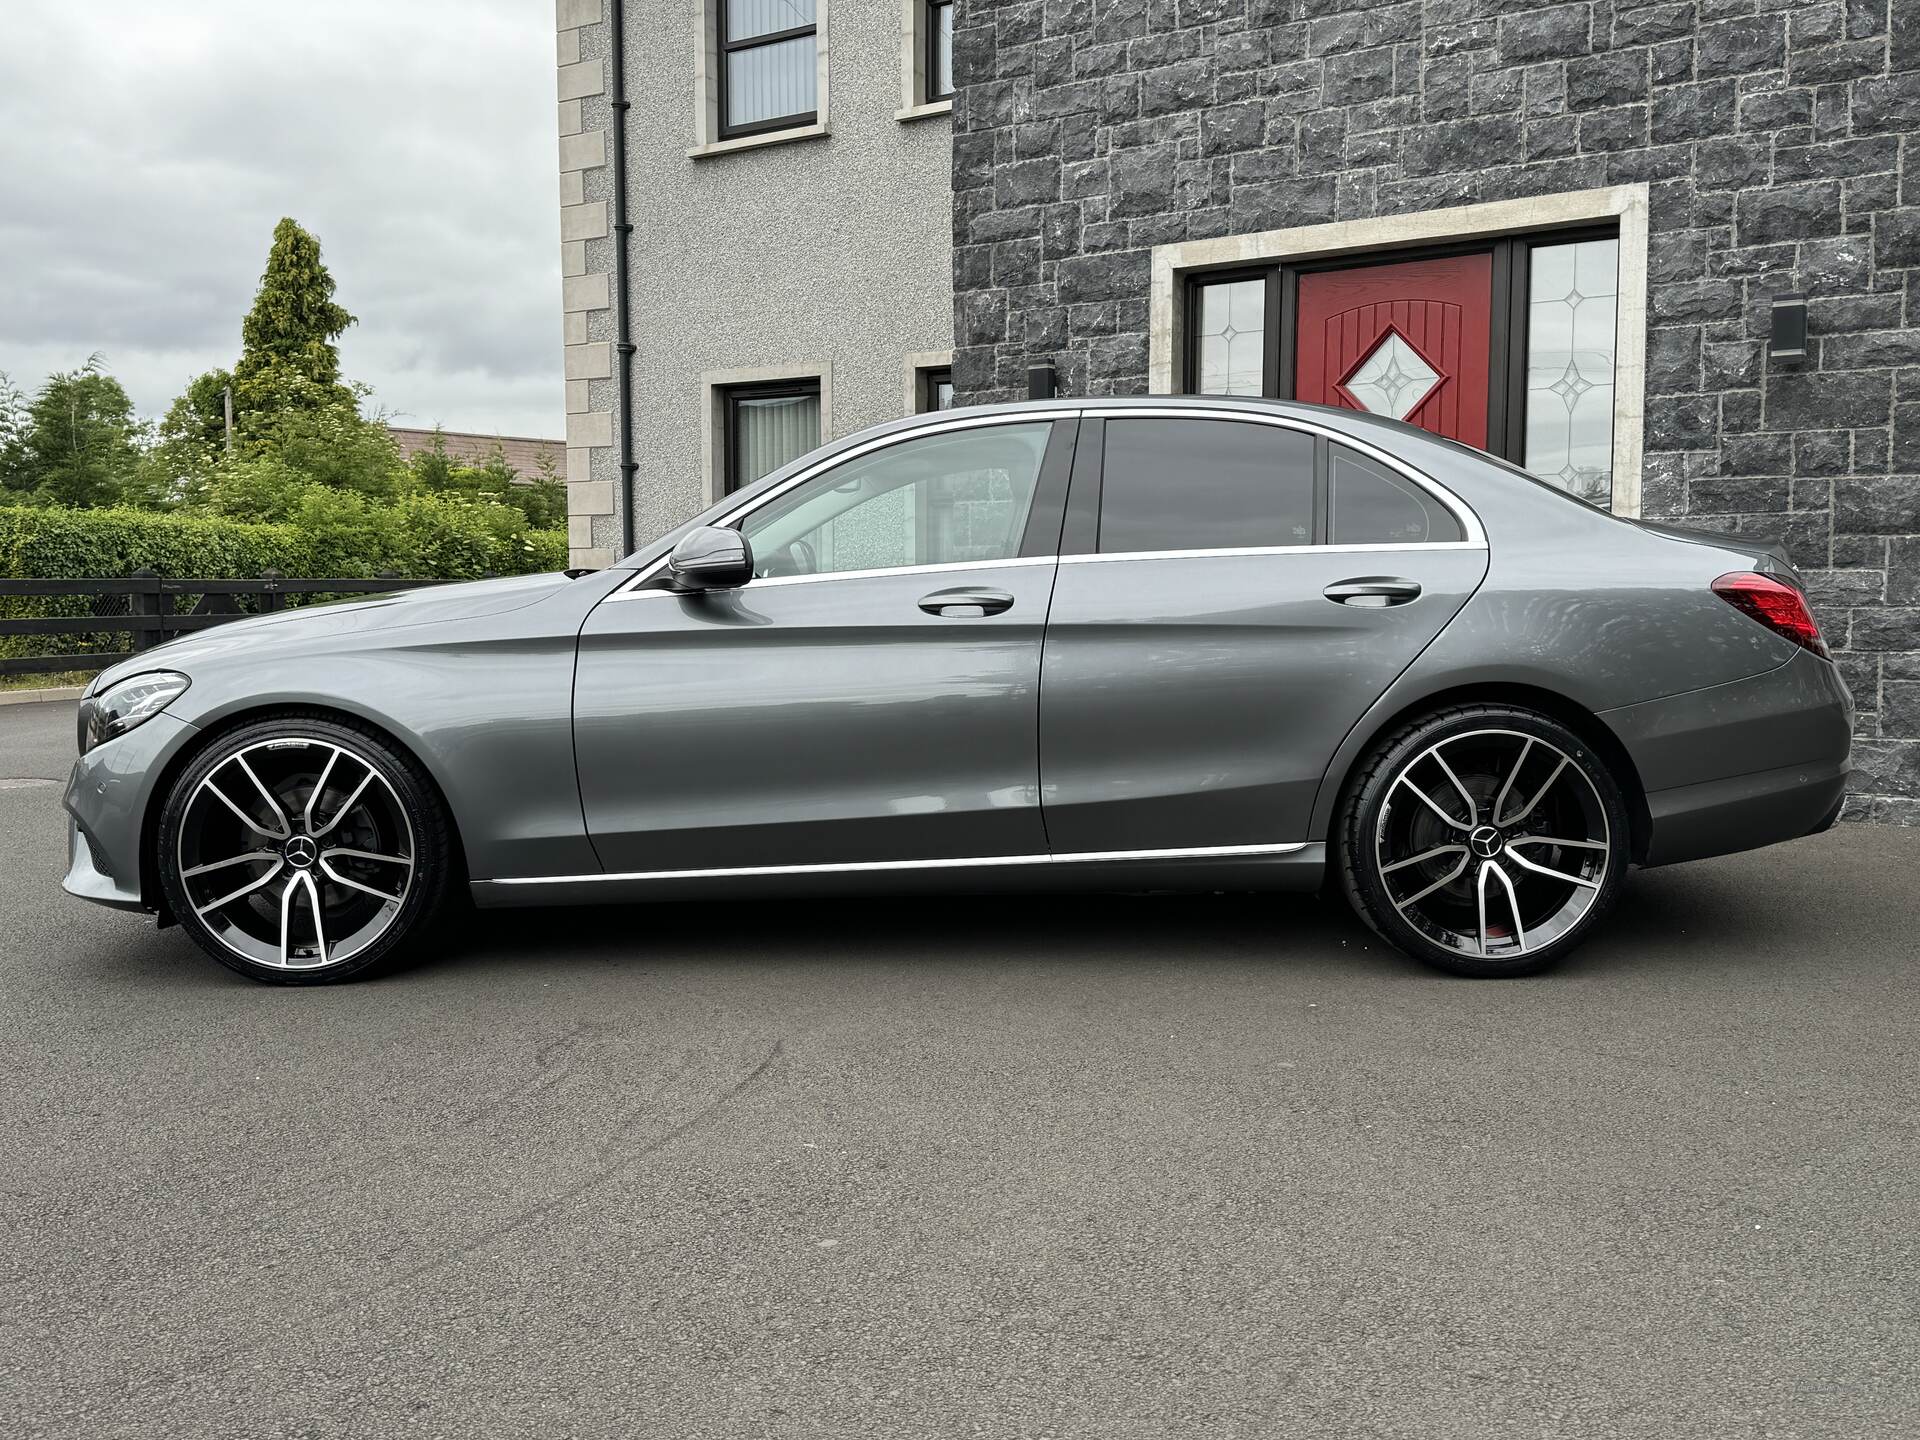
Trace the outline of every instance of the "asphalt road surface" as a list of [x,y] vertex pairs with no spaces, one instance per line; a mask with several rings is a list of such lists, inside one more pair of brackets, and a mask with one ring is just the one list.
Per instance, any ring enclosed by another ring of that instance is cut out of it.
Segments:
[[200,957],[180,934],[64,899],[58,787],[71,748],[71,704],[0,708],[0,1432],[10,1436],[1231,1437],[1902,1437],[1920,1433],[1920,1019],[1920,832],[1854,827],[1771,851],[1638,876],[1609,929],[1558,975],[1499,984],[1439,978],[1383,950],[1333,906],[1264,897],[730,905],[496,915],[436,959],[370,984],[300,991],[255,987]]

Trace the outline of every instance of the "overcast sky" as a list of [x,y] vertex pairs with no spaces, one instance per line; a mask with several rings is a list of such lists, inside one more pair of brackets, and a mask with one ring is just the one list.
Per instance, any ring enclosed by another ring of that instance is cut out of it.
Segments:
[[552,0],[333,0],[303,4],[214,0],[6,0],[0,40],[0,369],[31,392],[46,374],[102,353],[144,414],[157,416],[193,374],[237,358],[240,331],[278,217],[290,214],[319,236],[342,303],[360,320],[342,339],[343,369],[400,422],[487,433],[560,437],[563,413]]

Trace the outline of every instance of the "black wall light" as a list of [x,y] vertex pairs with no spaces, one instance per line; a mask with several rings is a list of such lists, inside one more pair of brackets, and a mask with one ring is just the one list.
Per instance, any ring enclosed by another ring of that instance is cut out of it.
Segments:
[[1052,398],[1057,394],[1057,379],[1055,366],[1050,363],[1028,368],[1027,376],[1028,399],[1033,400]]
[[1807,306],[1805,293],[1792,292],[1772,297],[1769,354],[1772,359],[1796,359],[1805,357],[1808,332]]

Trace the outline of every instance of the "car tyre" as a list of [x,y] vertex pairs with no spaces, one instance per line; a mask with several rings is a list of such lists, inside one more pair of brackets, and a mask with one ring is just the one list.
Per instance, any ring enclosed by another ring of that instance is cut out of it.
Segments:
[[419,764],[373,728],[319,715],[286,712],[220,733],[183,769],[169,790],[156,829],[153,861],[168,908],[195,942],[227,967],[263,983],[297,985],[333,983],[366,976],[439,934],[458,866],[457,847],[444,805]]
[[1376,933],[1409,956],[1450,973],[1477,978],[1533,975],[1554,965],[1584,941],[1613,905],[1631,858],[1631,822],[1620,785],[1600,756],[1576,733],[1548,715],[1505,704],[1455,706],[1403,725],[1377,743],[1355,773],[1336,826],[1341,885],[1356,913]]

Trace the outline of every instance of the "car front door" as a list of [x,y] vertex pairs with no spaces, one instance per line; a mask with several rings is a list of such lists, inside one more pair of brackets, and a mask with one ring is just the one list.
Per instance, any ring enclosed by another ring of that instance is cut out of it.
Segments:
[[1381,453],[1276,418],[1117,410],[1084,423],[1043,661],[1041,723],[1043,808],[1054,853],[1257,847],[1305,841],[1315,794],[1335,750],[1352,725],[1446,624],[1484,577],[1488,557],[1476,524]]
[[598,606],[581,631],[575,702],[576,755],[587,828],[605,870],[618,874],[874,864],[1043,854],[1036,739],[1040,657],[1076,421],[1017,417],[949,420],[907,438],[883,441],[754,501],[731,518],[753,547],[755,579],[735,590],[679,595],[645,579]]

